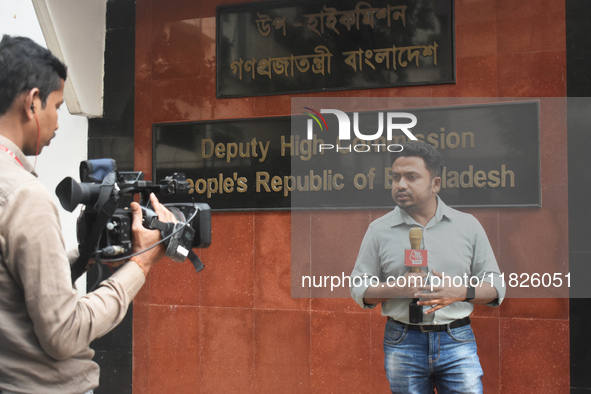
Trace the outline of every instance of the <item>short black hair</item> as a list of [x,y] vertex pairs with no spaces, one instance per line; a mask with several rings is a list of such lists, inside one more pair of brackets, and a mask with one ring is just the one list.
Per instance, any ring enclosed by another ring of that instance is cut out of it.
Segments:
[[441,177],[444,165],[444,161],[442,155],[432,146],[426,143],[419,141],[409,141],[401,144],[402,148],[401,152],[391,152],[391,163],[393,164],[399,157],[421,157],[424,161],[426,166],[432,177]]
[[49,95],[60,88],[62,80],[66,81],[67,73],[67,67],[48,50],[42,47],[29,38],[4,35],[0,44],[0,116],[5,114],[19,95],[36,87],[40,91],[39,96],[44,107]]

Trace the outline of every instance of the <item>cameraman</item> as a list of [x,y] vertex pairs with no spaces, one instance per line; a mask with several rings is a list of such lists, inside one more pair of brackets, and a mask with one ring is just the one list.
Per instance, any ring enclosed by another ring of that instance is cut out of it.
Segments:
[[[47,190],[37,179],[34,169],[25,156],[39,154],[44,147],[49,145],[58,127],[58,109],[62,105],[66,67],[48,51],[27,38],[4,36],[0,44],[0,393],[66,393],[79,394],[91,392],[99,383],[99,366],[92,361],[94,351],[89,348],[90,342],[112,330],[125,316],[128,306],[144,283],[151,267],[166,254],[162,244],[127,261],[94,291],[79,298],[71,282],[70,265],[64,246],[57,210]],[[133,224],[132,229],[133,252],[141,252],[161,239],[159,230],[146,230],[142,225],[142,214],[138,203],[132,203]],[[175,222],[173,215],[152,194],[151,202],[161,221]]]

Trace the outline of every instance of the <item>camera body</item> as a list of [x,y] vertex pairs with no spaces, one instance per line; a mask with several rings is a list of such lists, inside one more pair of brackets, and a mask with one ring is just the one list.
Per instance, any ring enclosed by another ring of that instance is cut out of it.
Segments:
[[[211,213],[209,205],[205,203],[189,202],[188,194],[189,188],[185,175],[181,173],[175,173],[156,184],[152,182],[143,180],[143,173],[117,171],[115,161],[111,159],[83,160],[80,165],[80,183],[68,177],[61,181],[55,191],[63,208],[71,212],[80,204],[85,205],[77,221],[77,236],[81,256],[72,268],[72,279],[74,280],[83,273],[89,259],[93,258],[99,261],[115,261],[130,257],[132,248],[131,237],[132,213],[129,207],[136,194],[140,195],[139,203],[142,209],[144,228],[160,230],[167,248],[167,256],[176,261],[181,262],[189,258],[197,271],[203,270],[203,265],[191,248],[207,248],[211,242]],[[159,221],[157,215],[150,207],[149,196],[153,192],[160,199],[174,196],[175,202],[187,195],[186,201],[164,204],[176,217],[178,223],[166,223]]]

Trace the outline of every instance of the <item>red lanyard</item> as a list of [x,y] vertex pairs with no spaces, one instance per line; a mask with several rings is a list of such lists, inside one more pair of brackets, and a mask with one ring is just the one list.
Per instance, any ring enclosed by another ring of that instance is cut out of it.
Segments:
[[0,144],[0,150],[2,150],[9,154],[12,157],[17,161],[19,165],[21,165],[24,169],[24,165],[22,163],[14,153],[6,147],[4,145]]

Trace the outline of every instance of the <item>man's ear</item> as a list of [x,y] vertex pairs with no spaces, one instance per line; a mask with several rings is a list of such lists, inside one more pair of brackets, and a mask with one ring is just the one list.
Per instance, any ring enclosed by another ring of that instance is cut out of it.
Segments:
[[25,112],[28,118],[32,119],[36,110],[40,108],[41,104],[41,101],[39,97],[40,92],[38,88],[34,88],[30,90],[30,91],[26,93],[25,99],[23,104]]
[[433,190],[436,194],[440,191],[441,187],[441,181],[442,181],[441,177],[436,177],[431,181],[433,182],[432,187],[433,185]]

